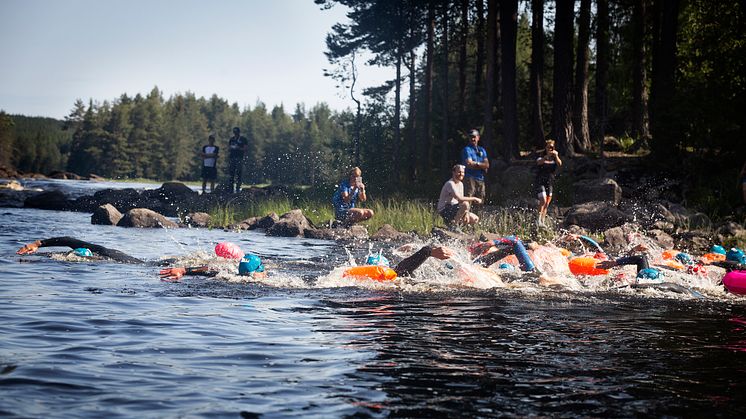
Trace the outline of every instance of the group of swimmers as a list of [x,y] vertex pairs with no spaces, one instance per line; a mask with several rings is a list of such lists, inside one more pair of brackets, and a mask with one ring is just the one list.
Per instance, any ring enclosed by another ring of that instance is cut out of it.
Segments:
[[[506,269],[519,269],[525,273],[534,273],[527,278],[535,278],[540,286],[570,286],[574,278],[567,270],[567,251],[552,244],[524,243],[518,238],[511,236],[495,240],[475,243],[468,248],[473,260],[469,267],[459,270],[460,279],[467,285],[478,279],[488,281],[483,288],[502,285],[504,276],[500,273]],[[633,254],[611,260],[596,243],[587,238],[596,248],[592,253],[598,260],[596,268],[605,269],[628,265],[636,266],[636,275],[622,284],[634,288],[654,288],[681,293],[696,294],[684,287],[664,280],[665,272],[669,267],[661,260],[655,259],[653,264],[648,254],[650,250],[642,245],[632,248]],[[20,255],[33,254],[41,247],[69,247],[76,256],[105,258],[124,263],[146,263],[141,260],[120,251],[70,237],[55,237],[26,244],[16,252]],[[447,246],[430,246],[426,244],[391,268],[397,277],[411,277],[418,268],[430,258],[445,260],[453,258],[457,253]],[[230,243],[222,243],[215,247],[218,256],[237,260],[238,275],[259,279],[267,277],[267,272],[260,257],[242,252],[238,246]],[[186,275],[215,276],[220,271],[206,264],[192,267],[168,266],[158,272],[163,280],[177,281]],[[728,271],[746,270],[746,255],[733,249],[717,261],[709,261],[705,263],[724,268]],[[676,254],[676,259],[689,264],[692,272],[697,272],[704,262],[698,261],[683,253]],[[366,265],[388,265],[388,260],[379,254],[369,256]],[[170,265],[174,260],[159,261],[159,265]],[[501,261],[497,269],[487,269]],[[578,240],[578,236],[569,235],[565,237]],[[615,277],[623,281],[621,273]]]

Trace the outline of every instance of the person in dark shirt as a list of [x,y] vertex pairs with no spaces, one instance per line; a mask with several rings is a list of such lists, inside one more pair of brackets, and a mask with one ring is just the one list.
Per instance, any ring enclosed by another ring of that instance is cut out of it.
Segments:
[[539,201],[538,220],[538,225],[543,226],[547,213],[548,206],[552,200],[553,192],[553,182],[558,168],[562,166],[562,162],[557,151],[555,149],[555,142],[552,140],[547,140],[542,155],[536,160],[537,166],[537,172],[535,182],[535,187]]
[[245,154],[248,147],[248,142],[246,138],[240,135],[240,127],[233,127],[233,136],[229,140],[229,189],[231,193],[237,193],[240,191],[242,180],[242,173]]

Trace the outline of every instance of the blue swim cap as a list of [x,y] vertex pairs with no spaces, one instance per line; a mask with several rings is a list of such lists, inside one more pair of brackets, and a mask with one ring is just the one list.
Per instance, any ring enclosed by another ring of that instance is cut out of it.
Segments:
[[504,263],[500,263],[499,268],[500,269],[510,270],[514,270],[515,268],[514,266],[508,263],[502,262]]
[[637,278],[640,279],[653,279],[651,280],[659,279],[661,273],[658,269],[652,268],[647,268],[640,270],[637,274]]
[[91,257],[94,255],[93,254],[90,249],[86,248],[77,248],[73,250],[73,254],[80,257]]
[[248,275],[254,272],[264,272],[265,269],[260,258],[256,255],[250,254],[245,254],[238,266],[239,275]]
[[677,261],[685,265],[687,265],[693,263],[691,256],[686,253],[681,252],[676,255],[675,258]]
[[726,254],[726,260],[733,261],[740,263],[746,263],[746,256],[742,250],[735,248],[731,248]]
[[369,255],[366,261],[367,266],[368,265],[372,265],[383,266],[389,267],[390,263],[388,259],[384,256],[379,253],[374,255]]
[[723,246],[719,245],[713,245],[710,250],[711,253],[724,254],[726,254],[726,251]]

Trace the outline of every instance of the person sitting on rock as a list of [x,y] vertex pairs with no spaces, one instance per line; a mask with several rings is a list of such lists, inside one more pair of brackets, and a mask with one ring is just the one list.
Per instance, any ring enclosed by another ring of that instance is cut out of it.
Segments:
[[362,180],[362,173],[360,167],[353,167],[349,174],[349,178],[341,181],[332,199],[335,212],[335,219],[346,226],[370,219],[374,216],[374,212],[370,209],[364,208],[356,208],[357,201],[364,202],[367,200],[365,185]]
[[437,210],[445,222],[447,227],[459,233],[461,226],[478,224],[479,218],[477,215],[470,212],[470,203],[482,204],[482,200],[477,197],[470,197],[464,196],[464,186],[463,181],[465,174],[465,166],[459,164],[452,166],[452,177],[442,186],[438,202]]

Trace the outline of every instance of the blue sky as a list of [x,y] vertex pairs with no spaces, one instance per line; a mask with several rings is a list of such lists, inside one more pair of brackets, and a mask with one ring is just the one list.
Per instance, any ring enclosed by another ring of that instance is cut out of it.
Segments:
[[[76,99],[112,100],[123,94],[147,93],[156,85],[166,97],[188,91],[207,97],[215,94],[243,107],[254,106],[259,99],[270,107],[282,103],[290,113],[298,102],[310,106],[324,101],[334,109],[341,110],[354,105],[333,80],[323,76],[322,68],[330,68],[324,53],[326,34],[334,23],[346,20],[345,9],[339,6],[323,11],[310,0],[32,0],[0,0],[0,37],[4,44],[0,66],[0,108],[8,113],[61,118],[68,114]],[[360,77],[360,87],[375,86],[394,75],[391,69],[363,68]]]

